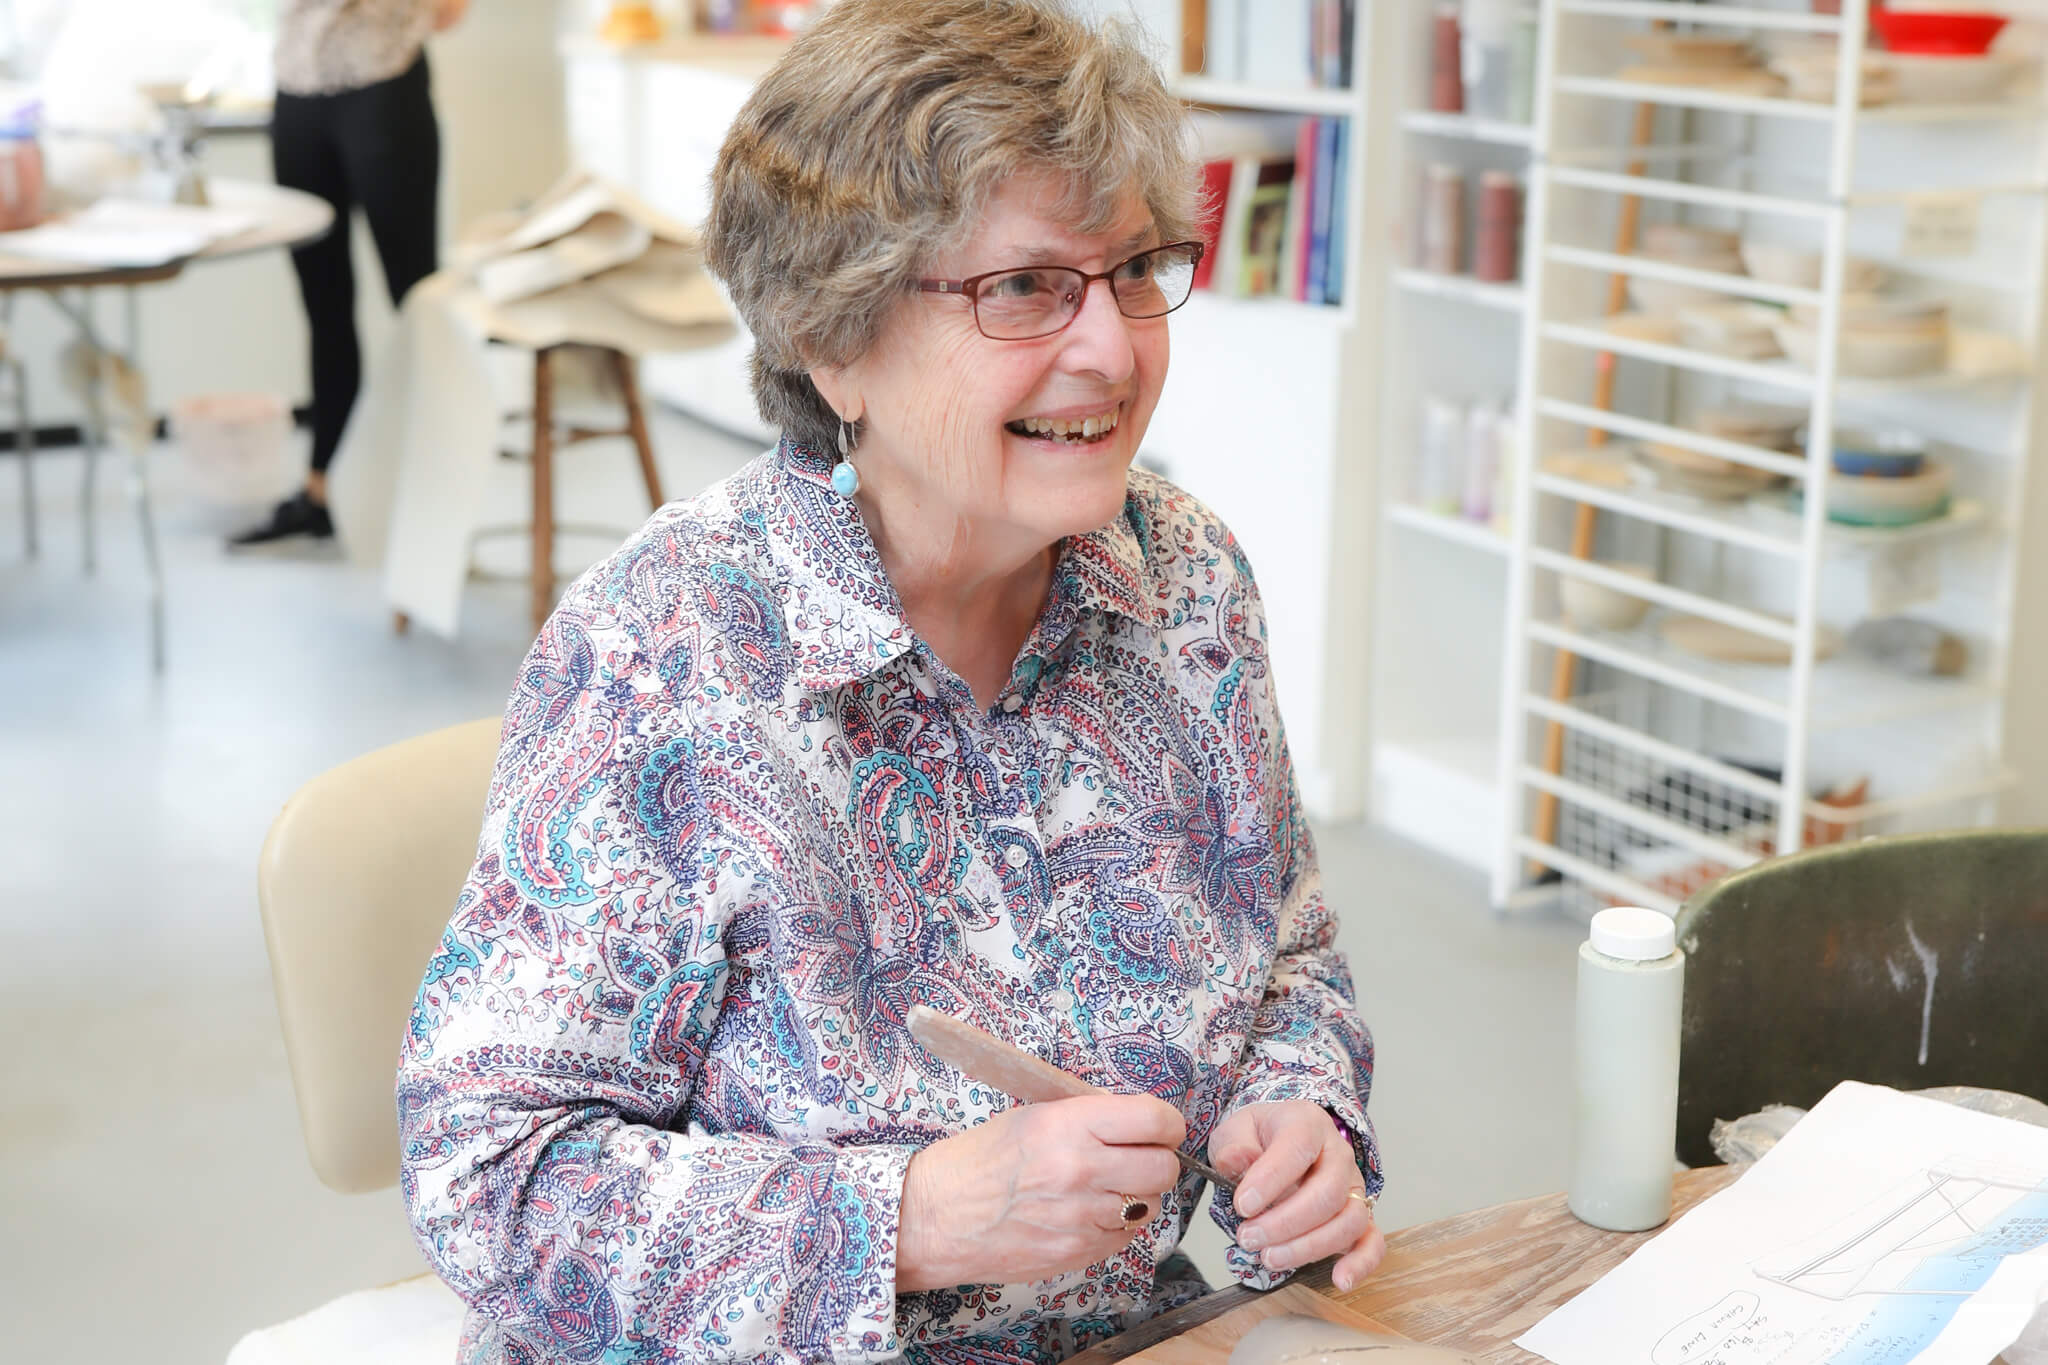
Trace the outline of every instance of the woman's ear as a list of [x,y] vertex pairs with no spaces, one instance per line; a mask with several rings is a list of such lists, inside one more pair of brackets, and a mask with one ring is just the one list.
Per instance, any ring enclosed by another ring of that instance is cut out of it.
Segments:
[[846,423],[858,423],[864,415],[864,401],[860,396],[858,383],[847,367],[833,366],[817,366],[808,372],[814,386],[827,403]]

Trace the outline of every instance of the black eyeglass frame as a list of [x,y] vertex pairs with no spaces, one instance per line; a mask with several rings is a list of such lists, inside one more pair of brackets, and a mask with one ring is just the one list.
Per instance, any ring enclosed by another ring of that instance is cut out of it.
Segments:
[[[1206,251],[1205,243],[1190,240],[1157,245],[1132,253],[1103,272],[1089,273],[1074,267],[1051,265],[1022,265],[983,272],[963,279],[924,278],[916,282],[920,292],[966,297],[972,306],[977,327],[981,334],[991,340],[1016,341],[1038,340],[1064,332],[1079,317],[1092,283],[1101,280],[1110,282],[1110,294],[1120,313],[1133,320],[1147,320],[1169,314],[1185,304],[1192,291],[1182,299],[1157,313],[1133,314],[1127,311],[1115,288],[1114,274],[1135,260],[1167,251],[1185,250],[1190,253],[1189,267],[1191,272],[1199,265]],[[1033,270],[1055,271],[1080,279],[1075,306],[1058,327],[1026,337],[996,337],[987,332],[979,316],[979,286],[988,279]]]

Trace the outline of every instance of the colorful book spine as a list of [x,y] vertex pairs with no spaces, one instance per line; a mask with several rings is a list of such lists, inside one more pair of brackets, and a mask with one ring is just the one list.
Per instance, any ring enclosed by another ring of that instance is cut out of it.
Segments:
[[1346,243],[1348,223],[1348,195],[1346,191],[1352,136],[1349,120],[1332,120],[1338,124],[1331,174],[1331,202],[1330,227],[1323,301],[1335,305],[1343,301],[1347,263]]
[[1316,165],[1320,118],[1306,118],[1301,121],[1296,150],[1296,207],[1289,229],[1291,251],[1285,285],[1288,296],[1299,302],[1307,301],[1312,248],[1315,194],[1317,182]]
[[1338,130],[1343,121],[1339,118],[1317,119],[1317,141],[1312,184],[1312,221],[1306,286],[1303,301],[1314,304],[1326,302],[1333,192],[1333,176]]
[[1223,218],[1226,210],[1234,164],[1231,159],[1210,160],[1203,165],[1201,175],[1202,215],[1199,221],[1199,235],[1205,246],[1205,252],[1193,278],[1193,288],[1204,289],[1210,287],[1220,253]]

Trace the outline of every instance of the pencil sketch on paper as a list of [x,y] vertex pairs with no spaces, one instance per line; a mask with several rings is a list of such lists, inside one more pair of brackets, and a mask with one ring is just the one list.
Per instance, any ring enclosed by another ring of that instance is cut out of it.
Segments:
[[1919,1173],[1813,1237],[1758,1260],[1752,1267],[1759,1276],[1826,1298],[1840,1300],[1859,1295],[1967,1295],[1981,1288],[2004,1258],[2048,1243],[2048,1184],[2036,1175],[1958,1158]]
[[1664,1334],[1651,1352],[1654,1365],[1904,1365],[1932,1343],[1971,1294],[1984,1286],[2003,1258],[2048,1244],[2048,1184],[2034,1175],[1956,1158],[1918,1172],[1837,1223],[1753,1262],[1752,1271],[1763,1279],[1845,1307],[1797,1329],[1774,1324],[1770,1310],[1756,1292],[1736,1290]]

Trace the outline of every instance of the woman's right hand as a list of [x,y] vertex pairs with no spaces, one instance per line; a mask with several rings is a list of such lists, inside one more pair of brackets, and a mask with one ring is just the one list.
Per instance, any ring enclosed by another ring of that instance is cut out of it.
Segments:
[[1152,1096],[1102,1095],[1021,1106],[924,1149],[909,1162],[899,1225],[897,1287],[901,1293],[979,1283],[1025,1283],[1049,1279],[1103,1260],[1128,1244],[1146,1220],[1126,1226],[1121,1218],[1124,1196],[1145,1200],[1157,1216],[1160,1194],[1177,1184],[1180,1172],[1174,1152],[1186,1139],[1185,1121],[1176,1108]]

